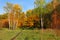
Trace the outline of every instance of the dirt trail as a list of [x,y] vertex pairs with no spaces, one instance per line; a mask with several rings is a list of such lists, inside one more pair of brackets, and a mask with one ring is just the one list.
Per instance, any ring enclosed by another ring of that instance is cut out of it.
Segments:
[[21,34],[22,31],[18,32],[12,39],[11,37],[11,40],[15,40],[16,37]]

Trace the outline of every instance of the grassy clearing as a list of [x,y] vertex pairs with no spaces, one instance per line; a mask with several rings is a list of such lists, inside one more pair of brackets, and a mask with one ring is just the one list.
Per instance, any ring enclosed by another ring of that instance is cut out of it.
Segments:
[[[17,40],[42,40],[40,39],[45,40],[60,40],[60,36],[56,36],[54,32],[55,31],[53,31],[49,29],[49,31],[47,28],[45,31],[44,29],[42,34],[42,31],[43,30],[22,30],[23,31],[14,39]],[[18,30],[14,30],[2,29],[4,30],[0,30],[0,40],[9,40],[13,37],[19,32],[21,31],[20,29]],[[57,37],[57,38],[56,39],[56,37]]]
[[[22,31],[22,33],[15,39],[18,40],[60,40],[60,37],[59,37],[55,35],[55,31],[53,31],[49,29],[45,30],[44,29],[42,33],[42,30],[26,30]],[[56,37],[57,37],[57,38],[56,39]]]
[[13,30],[3,29],[1,30],[0,31],[0,40],[9,40],[19,32],[21,30]]

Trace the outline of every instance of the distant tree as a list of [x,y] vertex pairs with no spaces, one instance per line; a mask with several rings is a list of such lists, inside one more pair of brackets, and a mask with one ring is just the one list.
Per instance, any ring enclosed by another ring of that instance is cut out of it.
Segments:
[[36,12],[35,14],[35,10],[28,10],[26,13],[27,19],[27,23],[26,21],[28,28],[38,28],[39,24],[40,26],[39,20],[40,20],[38,15],[37,14]]

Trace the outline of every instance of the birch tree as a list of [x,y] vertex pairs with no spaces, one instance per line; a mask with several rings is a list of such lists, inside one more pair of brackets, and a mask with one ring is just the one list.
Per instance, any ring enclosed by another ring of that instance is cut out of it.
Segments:
[[22,11],[22,7],[17,4],[16,4],[14,5],[13,5],[14,17],[14,24],[13,29],[16,29],[17,27],[20,14]]
[[[5,7],[4,8],[7,13],[8,13],[8,17],[9,27],[9,29],[13,28],[11,29],[15,29],[18,23],[18,20],[19,14],[22,10],[21,6],[20,6],[17,4],[15,4],[7,3]],[[16,17],[16,15],[17,15],[17,16]]]
[[42,16],[43,12],[42,14],[43,10],[43,9],[46,3],[45,0],[35,0],[35,7],[39,8],[39,10],[38,10],[40,14],[39,17],[40,15],[41,21],[41,28],[43,28],[43,14]]
[[12,5],[14,5],[10,3],[6,3],[6,7],[5,5],[4,9],[6,12],[7,14],[8,12],[8,18],[9,28],[10,30],[11,25],[10,14],[10,13],[12,9]]

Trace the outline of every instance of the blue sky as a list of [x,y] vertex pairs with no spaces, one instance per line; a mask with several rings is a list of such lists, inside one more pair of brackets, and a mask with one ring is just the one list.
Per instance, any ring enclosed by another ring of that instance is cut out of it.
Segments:
[[[9,2],[14,4],[18,4],[22,6],[24,12],[30,9],[33,9],[34,7],[34,0],[0,0],[0,14],[4,13],[4,9],[3,8],[6,4],[6,2]],[[46,1],[49,2],[49,0]]]

